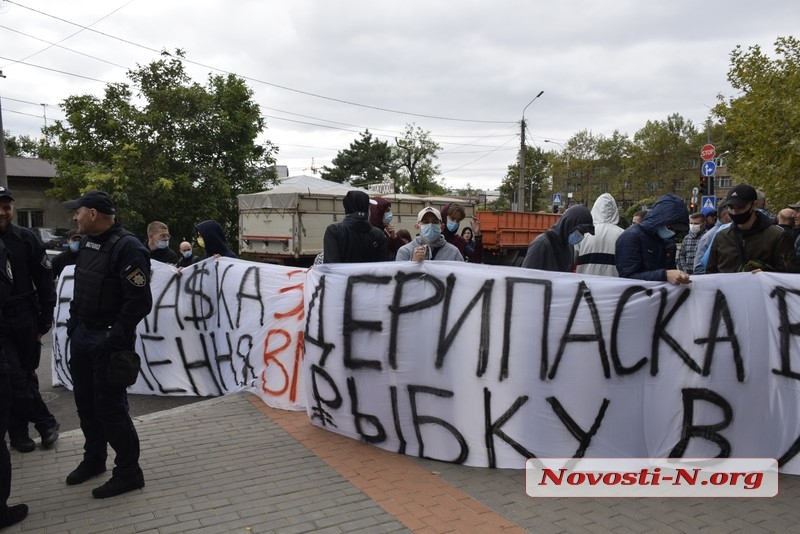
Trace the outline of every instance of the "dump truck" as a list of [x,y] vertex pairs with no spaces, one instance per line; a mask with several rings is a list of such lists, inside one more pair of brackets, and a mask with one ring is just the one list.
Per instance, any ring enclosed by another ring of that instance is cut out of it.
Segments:
[[[344,216],[343,199],[348,190],[359,189],[307,176],[300,180],[291,178],[278,187],[263,192],[238,195],[240,252],[258,261],[304,267],[312,265],[316,256],[323,251],[323,236],[328,225],[341,221]],[[405,194],[378,195],[364,191],[372,197],[381,196],[392,202],[393,224],[396,230],[403,228],[409,231],[413,237],[416,233],[415,225],[418,212],[428,205],[438,209],[451,202],[460,202],[464,207],[468,218],[474,215],[474,203],[446,197],[423,197]]]
[[484,251],[484,263],[500,265],[521,266],[529,245],[539,234],[543,233],[555,224],[561,216],[560,214],[546,213],[535,213],[504,211],[497,212],[480,210],[475,214],[481,225],[482,239]]

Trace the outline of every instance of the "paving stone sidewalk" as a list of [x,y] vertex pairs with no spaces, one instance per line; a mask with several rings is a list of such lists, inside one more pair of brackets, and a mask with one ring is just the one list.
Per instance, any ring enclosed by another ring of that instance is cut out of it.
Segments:
[[12,450],[13,478],[11,504],[26,502],[32,510],[27,520],[3,532],[72,533],[114,532],[125,533],[232,533],[469,532],[800,532],[800,476],[781,476],[779,497],[768,499],[536,499],[525,496],[524,471],[479,469],[411,458],[384,451],[311,426],[304,413],[269,409],[256,396],[241,393],[135,418],[142,444],[142,464],[146,479],[145,489],[106,500],[92,499],[91,489],[105,481],[110,472],[79,486],[66,486],[63,479],[81,461],[82,437],[80,431],[64,432],[54,448],[22,454]]

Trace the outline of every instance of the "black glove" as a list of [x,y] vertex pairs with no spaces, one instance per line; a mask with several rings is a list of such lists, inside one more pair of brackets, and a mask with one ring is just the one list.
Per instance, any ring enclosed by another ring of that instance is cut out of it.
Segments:
[[71,316],[67,319],[66,326],[66,332],[68,337],[71,337],[74,332],[74,331],[77,326],[77,321],[78,320]]
[[106,339],[104,344],[104,348],[110,351],[115,351],[130,350],[133,344],[131,341],[131,336],[124,327],[117,323],[106,333]]
[[48,332],[52,327],[52,314],[49,315],[45,314],[40,314],[38,317],[38,325],[39,331],[38,329],[39,334],[44,334]]

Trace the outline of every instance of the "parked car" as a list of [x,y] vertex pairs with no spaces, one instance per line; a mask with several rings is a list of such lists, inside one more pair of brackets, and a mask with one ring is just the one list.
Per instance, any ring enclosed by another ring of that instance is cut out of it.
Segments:
[[49,249],[61,250],[67,247],[67,235],[70,230],[69,228],[58,228],[38,227],[30,228],[48,250]]

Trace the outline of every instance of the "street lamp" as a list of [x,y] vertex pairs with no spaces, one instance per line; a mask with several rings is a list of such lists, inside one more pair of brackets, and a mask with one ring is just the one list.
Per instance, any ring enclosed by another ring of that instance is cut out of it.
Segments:
[[545,139],[544,142],[558,145],[562,150],[566,156],[566,175],[567,181],[569,180],[570,162],[570,154],[567,148],[562,143],[554,141],[549,139]]
[[524,211],[525,199],[525,183],[524,176],[526,144],[525,143],[525,129],[526,125],[524,116],[527,109],[532,103],[542,95],[544,91],[542,89],[523,109],[521,123],[521,138],[519,164],[519,171],[517,203],[517,211],[522,212]]

